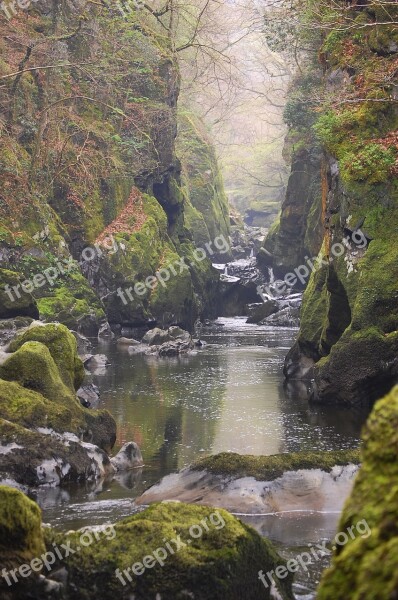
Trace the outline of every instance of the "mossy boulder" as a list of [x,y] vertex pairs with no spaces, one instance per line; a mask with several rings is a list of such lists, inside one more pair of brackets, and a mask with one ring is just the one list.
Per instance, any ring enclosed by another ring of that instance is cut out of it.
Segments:
[[288,453],[269,456],[252,456],[233,453],[223,453],[201,459],[192,465],[193,470],[205,470],[215,475],[226,475],[234,478],[253,477],[260,481],[271,481],[281,477],[286,471],[296,471],[302,469],[321,469],[329,473],[336,466],[342,466],[352,463],[357,465],[360,461],[360,450],[343,450],[341,451],[330,451]]
[[72,392],[62,381],[59,370],[47,346],[37,341],[29,341],[24,343],[21,347],[11,354],[9,358],[0,367],[0,374],[1,378],[9,381],[15,381],[19,383],[24,387],[37,391],[47,398],[61,404],[73,398]]
[[41,527],[41,512],[37,504],[28,498],[18,490],[6,486],[0,485],[0,561],[2,565],[9,563],[10,560],[25,562],[39,555],[45,551],[44,539]]
[[35,486],[44,483],[59,484],[63,482],[97,478],[113,471],[107,452],[111,451],[116,439],[116,422],[107,410],[96,411],[83,408],[76,395],[75,387],[81,382],[83,367],[77,355],[75,338],[63,325],[50,324],[43,326],[35,326],[26,330],[11,342],[9,348],[12,352],[3,355],[3,362],[0,368],[0,399],[2,442],[7,446],[0,455],[0,473],[3,479],[11,479],[22,485]]
[[84,369],[83,364],[77,354],[77,344],[74,335],[63,325],[53,323],[42,326],[31,327],[13,340],[10,345],[8,351],[15,352],[27,342],[39,342],[45,345],[48,349],[59,371],[63,383],[71,390],[77,390],[80,386],[84,378]]
[[[148,600],[161,595],[162,600],[180,600],[193,597],[197,600],[242,600],[270,599],[270,590],[265,588],[258,578],[258,571],[266,572],[286,563],[276,552],[269,541],[261,537],[252,529],[225,511],[179,503],[162,503],[154,505],[142,512],[119,522],[115,526],[115,535],[113,539],[103,539],[67,559],[66,567],[69,574],[67,600],[96,600],[100,595],[103,600],[124,599]],[[131,569],[134,564],[140,563],[167,543],[176,548],[173,542],[179,535],[184,545],[175,553],[168,552],[162,566],[154,560],[154,566],[136,577]],[[69,540],[73,548],[79,544],[79,533],[71,534],[66,537],[47,532],[47,542],[49,549],[54,539],[59,543]],[[277,583],[281,599],[293,599],[290,577]],[[200,526],[204,534],[195,539],[190,532],[190,527],[196,536]],[[125,585],[116,576],[116,569],[124,579]],[[122,572],[129,568],[129,578]],[[204,522],[208,524],[205,531]]]
[[317,595],[318,600],[334,600],[339,597],[348,600],[390,600],[398,596],[398,484],[398,387],[395,387],[388,395],[376,404],[363,433],[362,464],[351,495],[347,502],[340,520],[339,531],[342,532],[362,521],[366,522],[371,535],[357,536],[346,544],[337,548],[334,554],[331,568],[324,574]]
[[[24,292],[21,288],[21,281],[20,276],[18,273],[5,269],[0,269],[0,319],[12,318],[19,316],[23,316],[35,318],[39,318],[39,311],[36,303],[33,297],[30,293]],[[12,290],[13,286],[19,286],[17,291]],[[6,288],[10,292],[6,293]]]

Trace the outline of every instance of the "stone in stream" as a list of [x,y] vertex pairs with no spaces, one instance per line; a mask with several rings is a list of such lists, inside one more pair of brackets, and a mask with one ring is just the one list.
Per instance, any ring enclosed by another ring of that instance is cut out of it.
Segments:
[[135,346],[140,345],[140,342],[132,338],[120,337],[117,341],[117,345],[120,346]]
[[111,458],[111,464],[115,467],[117,471],[123,471],[128,470],[139,467],[143,465],[143,460],[141,452],[139,446],[134,442],[127,442],[123,446],[115,457]]
[[[0,485],[0,528],[4,533],[0,541],[0,555],[6,573],[48,553],[49,569],[42,569],[45,576],[31,569],[25,569],[23,578],[17,570],[18,582],[9,587],[4,576],[0,579],[1,600],[21,600],[29,597],[33,600],[52,600],[61,596],[65,600],[113,600],[117,598],[121,600],[147,600],[159,598],[163,600],[182,600],[188,598],[199,600],[276,600],[293,600],[292,576],[289,572],[286,578],[277,580],[274,586],[266,588],[258,577],[259,571],[267,572],[286,565],[286,561],[279,555],[269,541],[225,511],[179,503],[165,503],[154,506],[116,523],[64,533],[41,527],[40,508],[20,492]],[[54,547],[61,550],[62,561],[56,554]],[[73,550],[66,553],[65,548]]]
[[165,501],[180,501],[215,506],[234,512],[251,514],[255,513],[286,512],[294,510],[306,510],[333,511],[341,509],[352,488],[354,477],[358,470],[359,454],[358,451],[306,452],[260,457],[246,456],[230,453],[225,453],[203,459],[179,472],[165,477],[136,500],[137,505]]
[[271,315],[278,312],[280,309],[280,305],[278,301],[274,300],[268,300],[268,301],[261,303],[252,304],[247,306],[247,312],[248,316],[247,323],[250,324],[257,324]]

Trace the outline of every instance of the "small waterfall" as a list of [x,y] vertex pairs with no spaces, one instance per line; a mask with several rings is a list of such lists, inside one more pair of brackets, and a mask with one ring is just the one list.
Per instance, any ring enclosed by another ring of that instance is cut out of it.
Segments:
[[226,266],[224,271],[224,275],[227,276],[228,276],[228,267]]
[[250,258],[254,258],[254,250],[253,247],[250,254]]
[[270,284],[273,284],[275,282],[275,278],[274,274],[273,269],[272,267],[269,267],[268,270],[270,282]]

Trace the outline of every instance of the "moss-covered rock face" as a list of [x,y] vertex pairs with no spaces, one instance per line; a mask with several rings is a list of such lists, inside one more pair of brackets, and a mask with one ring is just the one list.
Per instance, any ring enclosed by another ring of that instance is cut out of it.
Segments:
[[33,486],[43,483],[56,483],[99,477],[113,470],[105,452],[110,452],[116,439],[116,422],[107,410],[96,411],[83,408],[77,398],[75,388],[80,385],[84,371],[76,349],[76,340],[65,326],[57,324],[29,327],[9,344],[9,354],[0,367],[0,404],[1,416],[0,423],[2,443],[5,447],[0,454],[0,475],[2,479],[11,479],[21,484]]
[[[182,178],[183,188],[186,193],[185,204],[185,226],[192,233],[195,244],[202,249],[207,242],[212,242],[221,234],[228,240],[230,231],[229,207],[220,169],[213,144],[203,122],[192,113],[186,110],[180,109],[178,117],[178,123],[177,152],[182,163]],[[230,254],[222,255],[223,262],[227,262]],[[221,255],[215,255],[213,262],[217,261]]]
[[245,456],[233,453],[223,453],[205,458],[198,461],[191,467],[195,470],[206,470],[215,475],[226,475],[234,478],[253,477],[260,481],[272,481],[280,477],[287,471],[296,471],[302,469],[321,469],[329,473],[336,466],[343,466],[350,463],[358,464],[360,460],[360,454],[358,450],[345,450],[330,452],[307,452],[289,453],[271,456]]
[[[286,359],[285,377],[314,380],[312,399],[317,402],[336,403],[372,403],[398,381],[397,345],[398,341],[398,308],[396,282],[398,278],[398,250],[396,234],[398,220],[397,152],[394,140],[397,126],[397,113],[392,102],[390,72],[397,59],[396,33],[393,24],[388,25],[393,13],[387,14],[383,24],[374,27],[374,10],[365,3],[348,10],[353,27],[330,33],[324,42],[320,55],[326,69],[325,77],[331,92],[351,99],[331,108],[327,106],[319,110],[312,129],[324,150],[321,184],[321,192],[317,195],[316,206],[321,218],[321,226],[315,227],[315,236],[323,235],[323,244],[318,258],[321,265],[310,277],[311,266],[304,259],[309,281],[304,298],[298,341]],[[309,221],[306,228],[306,238],[314,238],[313,222]],[[326,24],[331,15],[320,9]],[[368,37],[363,31],[371,23],[372,32]],[[365,100],[356,101],[358,89]],[[385,53],[379,49],[388,45],[391,52]]]
[[343,532],[360,522],[363,535],[350,538],[346,545],[338,547],[335,552],[331,568],[324,574],[317,596],[318,600],[335,600],[335,598],[344,598],[348,600],[390,600],[398,595],[398,574],[397,570],[398,552],[398,464],[397,460],[398,442],[398,387],[394,387],[390,394],[376,404],[366,426],[363,436],[362,465],[354,485],[354,489],[344,509],[338,531]]
[[[321,222],[321,209],[318,202],[320,193],[321,179],[320,175],[321,153],[319,148],[301,148],[295,151],[293,156],[291,173],[289,179],[286,195],[279,218],[268,234],[263,247],[271,256],[265,261],[259,257],[259,266],[272,267],[276,276],[282,278],[304,262],[306,256],[312,257],[318,253],[321,245],[322,235],[314,235]],[[311,235],[307,236],[306,231],[311,231]]]
[[[5,486],[0,486],[0,565],[8,569],[19,566],[42,554],[45,550],[44,538],[41,526],[41,512],[36,503],[29,499],[22,493],[12,488]],[[2,577],[0,583],[0,593],[7,587]]]
[[[199,315],[212,317],[213,289],[217,281],[209,260],[172,275],[166,289],[160,285],[123,300],[118,293],[144,282],[166,266],[169,258],[180,260],[188,246],[191,255],[198,243],[229,232],[227,203],[213,148],[206,138],[198,148],[204,171],[211,165],[211,171],[201,182],[199,170],[192,175],[198,190],[203,188],[199,210],[187,201],[181,182],[181,166],[175,152],[179,82],[178,66],[169,41],[150,12],[129,7],[126,13],[105,3],[88,3],[82,14],[80,6],[62,2],[50,6],[39,4],[12,17],[19,32],[47,54],[60,56],[69,64],[84,63],[90,65],[88,77],[73,69],[54,69],[49,80],[44,82],[35,76],[35,67],[43,70],[42,55],[36,51],[29,54],[29,69],[16,78],[6,78],[4,92],[10,111],[7,117],[8,136],[2,136],[0,146],[0,176],[3,184],[0,208],[0,266],[20,271],[22,280],[36,301],[42,320],[58,321],[87,335],[96,335],[105,319],[115,326],[144,326],[150,321],[191,326]],[[24,50],[7,36],[8,23],[0,23],[3,60],[0,65],[0,75],[7,77],[25,58]],[[38,312],[29,294],[11,305],[3,291],[0,274],[0,316],[31,315],[37,318]],[[55,38],[54,29],[75,32],[68,40]],[[207,232],[206,236],[195,238],[199,222]],[[45,124],[38,115],[50,114]],[[51,124],[58,122],[57,135]],[[91,43],[94,33],[97,41],[94,47]],[[51,100],[46,88],[51,87]]]
[[25,316],[35,318],[39,318],[39,311],[35,301],[31,294],[26,292],[21,289],[21,281],[18,273],[5,269],[0,269],[0,319],[5,319],[20,316]]
[[[158,595],[164,600],[176,600],[193,597],[198,600],[242,600],[270,599],[270,590],[265,588],[258,578],[258,571],[266,572],[286,563],[276,552],[268,541],[260,537],[254,530],[242,523],[225,511],[177,503],[161,503],[153,506],[116,524],[114,539],[103,539],[68,559],[66,565],[69,575],[67,599],[74,600],[83,598],[96,600],[99,593],[104,600],[117,598],[126,599],[147,600]],[[172,548],[177,549],[174,541],[179,535],[183,544],[178,552],[168,552],[162,566],[156,561],[139,576],[133,575],[132,567],[169,543]],[[290,577],[278,583],[281,599],[293,599]],[[78,534],[65,537],[49,533],[47,537],[48,548],[54,538],[58,543],[69,539],[73,548],[78,545]],[[194,540],[189,528],[197,536],[200,526],[204,534]],[[115,576],[118,568],[120,577]],[[123,572],[128,569],[127,576]]]

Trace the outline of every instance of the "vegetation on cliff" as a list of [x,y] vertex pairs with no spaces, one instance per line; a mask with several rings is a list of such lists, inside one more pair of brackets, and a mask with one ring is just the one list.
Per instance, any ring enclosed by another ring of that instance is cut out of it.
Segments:
[[[55,319],[89,334],[97,333],[99,324],[107,318],[115,324],[144,325],[151,319],[162,320],[168,312],[175,321],[191,325],[201,311],[211,313],[208,290],[214,286],[215,276],[208,261],[175,278],[168,294],[157,288],[151,298],[136,298],[124,306],[116,290],[139,282],[163,267],[165,258],[180,258],[188,246],[193,253],[192,233],[184,222],[184,199],[180,179],[180,165],[175,153],[179,75],[173,31],[166,35],[158,19],[150,11],[131,8],[125,12],[105,4],[70,4],[65,0],[46,10],[40,3],[16,13],[10,23],[1,21],[3,59],[0,63],[3,99],[0,111],[0,163],[1,197],[0,201],[2,265],[25,281],[21,298],[13,299],[6,315],[25,314],[17,304],[29,304],[30,293],[35,297],[41,317],[47,320]],[[219,192],[205,196],[201,211],[219,214],[209,235],[228,234],[227,205],[219,175]],[[209,140],[202,157],[218,166]],[[47,270],[49,275],[41,280],[34,278]],[[14,35],[6,35],[11,26]]]
[[[322,2],[318,4],[308,2],[301,18],[300,40],[310,54],[304,71],[298,78],[284,113],[295,142],[293,157],[302,155],[301,171],[307,172],[313,154],[321,145],[323,157],[317,168],[320,175],[320,185],[309,205],[304,194],[294,204],[288,196],[282,211],[281,227],[265,246],[275,253],[275,264],[278,265],[278,246],[293,244],[287,254],[296,260],[293,270],[301,264],[312,270],[301,252],[304,240],[311,240],[313,249],[319,242],[321,267],[311,274],[304,298],[298,342],[286,358],[285,373],[288,378],[314,378],[313,399],[322,402],[373,402],[382,392],[387,392],[398,377],[396,355],[398,340],[398,320],[395,286],[398,258],[394,240],[397,220],[397,179],[398,149],[396,137],[398,118],[395,93],[398,50],[396,28],[397,7],[390,3],[368,3]],[[297,230],[284,225],[284,209],[303,216],[306,222],[302,232],[299,219]],[[299,175],[295,187],[306,181],[306,175]]]

